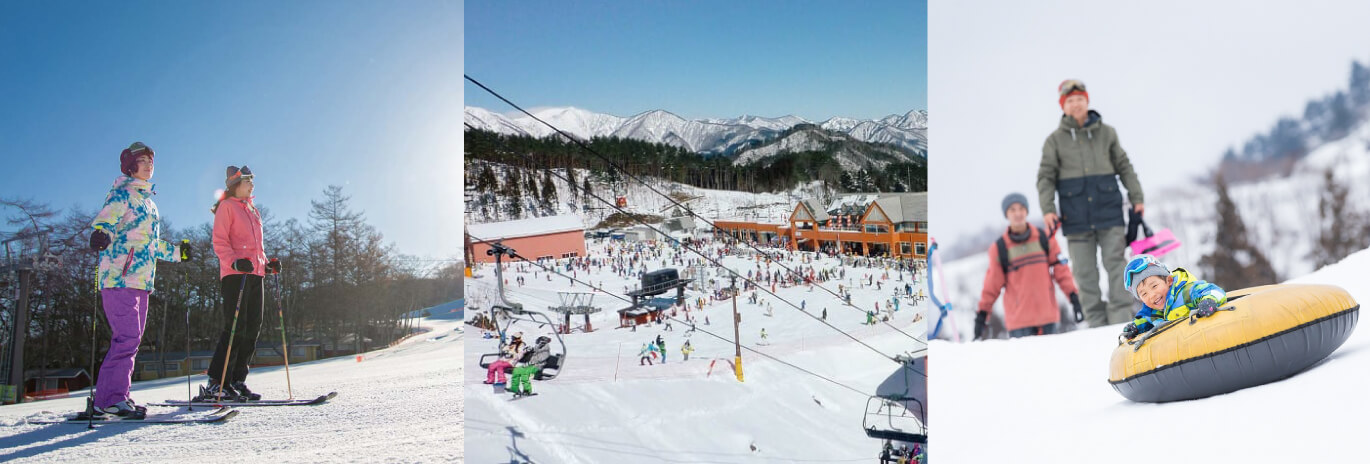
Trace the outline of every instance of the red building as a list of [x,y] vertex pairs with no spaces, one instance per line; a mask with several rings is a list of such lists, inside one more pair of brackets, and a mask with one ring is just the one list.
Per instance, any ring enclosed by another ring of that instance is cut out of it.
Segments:
[[494,258],[485,252],[491,247],[486,242],[502,241],[504,245],[515,250],[518,254],[532,260],[543,258],[552,258],[556,259],[585,256],[586,249],[583,224],[580,217],[573,215],[562,215],[483,224],[467,224],[466,229],[470,239],[472,259],[476,262],[494,263]]

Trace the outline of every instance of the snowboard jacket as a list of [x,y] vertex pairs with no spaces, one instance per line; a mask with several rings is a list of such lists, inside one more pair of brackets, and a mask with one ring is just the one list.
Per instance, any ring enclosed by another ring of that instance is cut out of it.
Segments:
[[[1118,187],[1119,178],[1127,189],[1129,201],[1133,204],[1143,203],[1143,192],[1137,176],[1125,151],[1121,148],[1115,129],[1103,123],[1098,112],[1090,109],[1086,123],[1082,127],[1073,117],[1062,115],[1058,128],[1047,137],[1044,144],[1037,179],[1040,206],[1043,214],[1058,213],[1061,218],[1063,232],[1068,235],[1124,225],[1122,196]],[[1060,210],[1056,208],[1055,199],[1059,194]]]
[[550,349],[545,345],[526,348],[524,355],[520,359],[520,366],[536,366],[541,367],[550,356]]
[[1005,325],[1009,331],[1059,322],[1059,311],[1053,281],[1067,295],[1078,292],[1069,266],[1060,259],[1063,255],[1057,240],[1051,239],[1046,240],[1048,249],[1042,249],[1041,230],[1028,223],[1029,233],[1025,240],[1018,242],[1012,239],[1007,228],[1002,237],[1006,244],[1009,265],[1007,275],[1001,266],[997,243],[990,246],[988,250],[989,266],[985,276],[977,311],[990,312],[1002,291],[1004,298]]
[[152,197],[155,193],[153,184],[147,181],[127,176],[120,176],[115,180],[102,208],[91,223],[92,227],[100,227],[111,236],[111,244],[99,253],[98,278],[100,288],[130,288],[153,292],[156,270],[156,260],[179,262],[181,257],[180,247],[160,238],[160,216]]
[[229,197],[220,202],[215,214],[212,236],[214,251],[219,260],[221,278],[240,273],[232,268],[233,263],[239,259],[249,259],[253,265],[253,270],[250,274],[264,277],[266,260],[264,252],[264,245],[261,216],[253,203],[253,198],[244,199]]
[[1168,291],[1165,308],[1158,310],[1145,305],[1137,314],[1133,324],[1141,325],[1147,322],[1157,325],[1161,322],[1180,319],[1188,317],[1191,311],[1197,308],[1200,301],[1206,299],[1212,300],[1218,306],[1223,305],[1226,301],[1225,291],[1214,284],[1196,278],[1183,268],[1177,268],[1171,272],[1173,283]]

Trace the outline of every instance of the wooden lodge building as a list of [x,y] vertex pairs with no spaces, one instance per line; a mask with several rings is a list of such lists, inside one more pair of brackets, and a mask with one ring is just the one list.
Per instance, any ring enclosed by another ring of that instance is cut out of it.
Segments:
[[830,204],[822,205],[815,199],[802,200],[794,206],[785,224],[769,224],[744,220],[719,220],[714,222],[717,233],[743,240],[783,247],[792,250],[838,252],[851,255],[882,256],[901,258],[925,258],[927,253],[928,223],[927,192],[912,193],[873,193],[840,195]]

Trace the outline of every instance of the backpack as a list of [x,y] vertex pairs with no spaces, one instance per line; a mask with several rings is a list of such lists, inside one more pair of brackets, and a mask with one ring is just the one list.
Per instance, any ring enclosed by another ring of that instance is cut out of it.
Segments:
[[[1028,224],[1030,230],[1034,229],[1038,231],[1039,241],[1042,251],[1047,258],[1048,267],[1050,272],[1051,267],[1059,263],[1050,253],[1049,245],[1051,237],[1045,232],[1035,228],[1032,224]],[[996,241],[999,262],[1002,272],[1006,277],[1009,272],[1009,267],[1008,248],[1004,237],[1002,234]]]

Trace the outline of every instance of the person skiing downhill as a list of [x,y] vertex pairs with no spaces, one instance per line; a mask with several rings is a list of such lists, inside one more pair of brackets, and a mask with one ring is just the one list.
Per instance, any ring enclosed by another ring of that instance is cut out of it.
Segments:
[[112,414],[127,418],[140,419],[145,418],[146,408],[135,404],[129,395],[134,362],[146,323],[149,298],[154,289],[156,261],[190,261],[195,255],[188,239],[176,246],[160,238],[160,215],[152,197],[155,193],[151,178],[154,172],[154,151],[141,142],[135,142],[120,153],[121,176],[116,178],[103,206],[91,224],[95,230],[90,234],[89,247],[99,253],[98,282],[103,309],[111,330],[110,345],[99,371],[93,401],[94,413]]
[[264,311],[264,277],[268,267],[273,272],[280,272],[280,261],[266,261],[261,215],[254,203],[255,177],[249,167],[230,166],[226,169],[225,190],[210,210],[215,216],[212,237],[215,252],[220,264],[222,307],[224,322],[215,351],[207,372],[208,380],[200,395],[202,400],[233,398],[245,401],[258,400],[262,396],[251,391],[245,383],[248,372],[248,361],[254,354]]
[[539,336],[535,342],[535,346],[526,348],[520,357],[506,389],[517,397],[530,396],[537,394],[532,391],[531,378],[537,375],[543,365],[550,356],[550,349],[548,345],[551,339],[546,336]]
[[690,354],[695,350],[691,345],[690,341],[687,340],[682,346],[681,350],[683,355],[683,361],[688,361]]
[[[655,349],[649,348],[649,344],[644,343],[641,348],[639,353],[640,359],[640,365],[654,365],[653,358],[652,360]],[[656,345],[650,344],[654,347]]]

